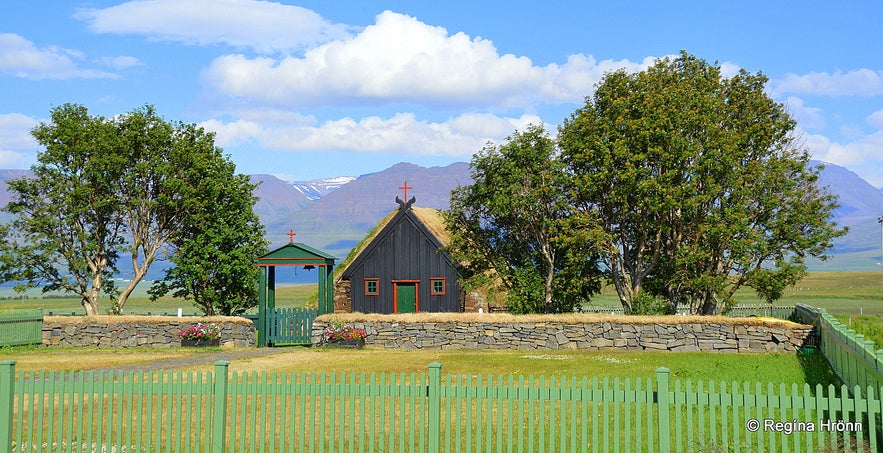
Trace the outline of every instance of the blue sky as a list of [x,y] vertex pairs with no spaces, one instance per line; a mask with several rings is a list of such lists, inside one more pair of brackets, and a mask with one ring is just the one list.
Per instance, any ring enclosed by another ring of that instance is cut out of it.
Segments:
[[0,168],[27,168],[34,163],[39,147],[28,134],[56,106],[69,102],[83,104],[95,115],[112,116],[151,103],[168,119],[196,123],[217,134],[216,141],[244,173],[270,173],[292,181],[376,172],[402,160],[429,167],[467,160],[489,140],[497,142],[530,123],[544,122],[551,130],[582,104],[606,71],[622,68],[639,71],[656,59],[685,50],[707,60],[719,62],[728,74],[742,68],[769,76],[768,92],[797,118],[800,138],[814,158],[845,166],[878,187],[883,186],[883,2],[779,1],[714,2],[710,1],[445,1],[287,1],[217,0],[63,1],[8,2],[0,15]]

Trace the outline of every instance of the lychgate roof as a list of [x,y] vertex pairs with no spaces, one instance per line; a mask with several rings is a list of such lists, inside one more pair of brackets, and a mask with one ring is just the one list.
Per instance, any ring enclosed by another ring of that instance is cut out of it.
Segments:
[[332,265],[337,258],[327,253],[311,247],[305,244],[291,242],[262,256],[257,259],[259,266],[291,266],[314,265]]

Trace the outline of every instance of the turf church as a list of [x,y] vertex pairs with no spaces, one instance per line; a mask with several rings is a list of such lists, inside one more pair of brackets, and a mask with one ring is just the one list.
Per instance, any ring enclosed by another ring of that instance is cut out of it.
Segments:
[[405,184],[398,189],[404,190],[404,201],[397,196],[398,209],[386,216],[374,229],[374,233],[353,250],[337,275],[334,303],[334,312],[382,313],[451,312],[474,311],[472,303],[467,309],[466,298],[459,286],[457,270],[449,254],[439,248],[449,243],[449,236],[445,230],[441,212],[435,209],[414,207],[415,197],[408,198],[408,190],[413,188]]

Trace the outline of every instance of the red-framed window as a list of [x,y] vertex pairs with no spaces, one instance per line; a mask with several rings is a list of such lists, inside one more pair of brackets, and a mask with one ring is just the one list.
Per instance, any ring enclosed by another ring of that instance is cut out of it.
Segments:
[[364,296],[380,296],[379,278],[364,278]]
[[434,296],[441,296],[446,295],[446,291],[447,287],[445,278],[430,278],[430,294]]

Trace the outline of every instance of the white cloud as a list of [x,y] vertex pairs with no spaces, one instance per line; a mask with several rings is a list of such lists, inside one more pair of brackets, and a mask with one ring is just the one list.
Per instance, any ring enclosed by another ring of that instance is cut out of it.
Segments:
[[90,29],[96,33],[137,34],[147,35],[151,39],[201,45],[222,43],[238,47],[249,48],[264,52],[299,50],[335,39],[345,39],[350,33],[350,27],[331,23],[314,12],[302,7],[266,1],[244,0],[134,0],[103,9],[84,9],[75,14],[77,18],[88,22]]
[[826,124],[825,119],[820,108],[810,107],[806,106],[803,100],[797,97],[788,97],[785,102],[786,109],[798,122],[801,127],[808,129],[824,129]]
[[0,114],[0,168],[22,168],[30,164],[34,159],[39,146],[35,139],[30,135],[30,130],[37,126],[38,122],[32,118],[21,114],[14,113],[10,114]]
[[82,78],[116,78],[115,74],[97,70],[80,69],[73,59],[82,59],[82,53],[68,49],[53,47],[39,49],[30,41],[17,34],[5,33],[0,33],[0,72],[18,77],[32,79],[59,79]]
[[211,120],[199,124],[205,129],[216,132],[216,143],[221,146],[237,145],[248,142],[255,142],[265,147],[279,150],[294,151],[344,150],[369,153],[405,152],[418,155],[468,157],[482,148],[488,140],[498,141],[516,129],[523,129],[528,123],[540,123],[539,117],[527,115],[517,118],[504,118],[482,114],[465,114],[445,122],[431,122],[418,120],[412,113],[400,113],[388,118],[373,116],[360,119],[345,118],[314,125],[270,125],[243,119],[230,122]]
[[133,67],[137,66],[141,66],[142,64],[137,58],[129,56],[120,56],[116,57],[106,57],[99,59],[102,63],[117,70],[124,70]]
[[0,146],[0,168],[22,168],[25,160],[23,155],[16,152],[3,150]]
[[872,114],[868,116],[867,120],[868,124],[869,124],[879,129],[883,129],[883,109],[882,109],[872,113]]
[[833,73],[821,72],[812,72],[808,74],[800,75],[790,73],[779,79],[770,80],[770,91],[777,97],[786,94],[805,94],[821,96],[876,96],[883,95],[883,71],[877,71],[869,69],[858,69],[844,73],[839,71]]
[[856,140],[844,143],[832,142],[826,136],[809,134],[803,137],[806,145],[814,159],[820,160],[849,168],[877,187],[883,187],[883,175],[878,171],[883,165],[883,129],[875,133],[864,136]]
[[463,33],[449,34],[444,28],[427,25],[410,16],[387,11],[377,16],[376,23],[350,39],[333,41],[307,51],[302,58],[293,56],[276,58],[229,55],[216,58],[203,73],[203,80],[210,87],[230,97],[273,105],[293,105],[301,106],[410,102],[422,104],[516,106],[526,106],[538,102],[580,102],[607,71],[622,68],[637,70],[652,64],[655,58],[648,58],[638,64],[626,60],[597,62],[590,56],[572,55],[564,65],[535,66],[529,58],[510,54],[500,55],[490,40],[469,37]]
[[11,114],[0,114],[0,147],[8,149],[15,149],[19,150],[32,149],[36,149],[38,145],[29,131],[38,125],[38,121],[25,115],[16,113]]

